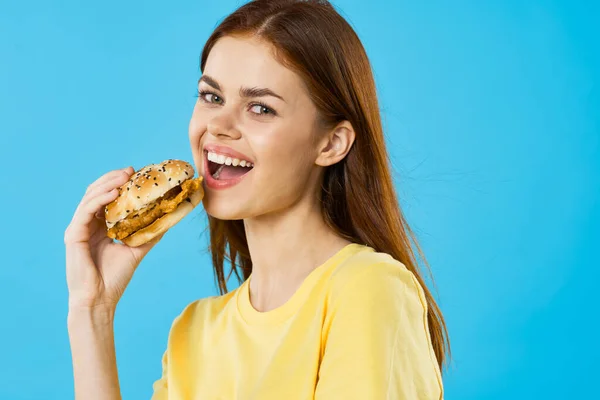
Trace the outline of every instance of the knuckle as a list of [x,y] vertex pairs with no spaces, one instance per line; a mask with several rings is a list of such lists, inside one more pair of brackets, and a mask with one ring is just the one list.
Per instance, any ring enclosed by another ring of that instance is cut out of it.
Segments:
[[64,244],[68,244],[70,240],[71,236],[71,233],[72,229],[70,225],[68,226],[64,233],[63,241],[64,239]]
[[89,213],[94,207],[94,199],[91,199],[83,205],[82,210],[85,214]]
[[91,193],[92,192],[89,192],[85,194],[81,200],[78,206],[78,210],[82,208],[89,200]]

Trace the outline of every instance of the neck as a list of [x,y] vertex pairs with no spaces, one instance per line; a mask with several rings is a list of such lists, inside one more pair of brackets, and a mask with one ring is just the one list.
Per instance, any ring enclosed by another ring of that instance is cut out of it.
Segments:
[[301,203],[280,213],[275,213],[244,221],[250,254],[253,266],[252,275],[250,282],[250,293],[253,305],[261,311],[275,308],[287,300],[295,291],[310,272],[323,263],[330,257],[350,242],[340,237],[325,224],[318,204]]

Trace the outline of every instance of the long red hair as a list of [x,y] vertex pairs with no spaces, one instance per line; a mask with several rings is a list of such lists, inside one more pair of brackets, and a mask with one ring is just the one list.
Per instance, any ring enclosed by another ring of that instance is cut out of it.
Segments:
[[[322,213],[324,220],[337,234],[355,243],[367,244],[377,251],[388,253],[401,262],[412,272],[423,288],[428,304],[428,325],[433,346],[440,369],[450,352],[447,330],[442,314],[424,280],[419,268],[413,245],[422,261],[427,265],[424,255],[398,204],[385,143],[375,84],[367,55],[355,31],[327,0],[256,0],[243,5],[223,20],[208,39],[201,56],[201,71],[204,71],[205,63],[212,48],[220,37],[248,35],[262,39],[273,45],[277,59],[284,65],[297,73],[303,80],[325,126],[332,127],[345,120],[350,122],[356,133],[355,142],[344,160],[327,168],[324,173],[321,193]],[[227,293],[227,279],[233,274],[241,281],[249,277],[252,267],[243,221],[220,220],[209,216],[210,247],[215,275],[221,294]],[[225,274],[224,263],[227,258],[231,266],[229,273]]]

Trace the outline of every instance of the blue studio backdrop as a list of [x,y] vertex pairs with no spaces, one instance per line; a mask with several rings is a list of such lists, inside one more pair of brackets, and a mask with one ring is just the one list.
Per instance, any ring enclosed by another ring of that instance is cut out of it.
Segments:
[[[373,64],[401,204],[431,263],[440,304],[446,316],[453,349],[453,360],[445,374],[446,399],[590,399],[599,370],[597,285],[600,260],[599,53],[598,1],[378,1],[340,0],[334,3],[360,35]],[[66,325],[67,305],[63,233],[87,185],[108,170],[157,162],[170,158],[192,159],[186,131],[194,102],[201,48],[218,21],[242,3],[238,1],[59,1],[0,1],[0,158],[3,165],[0,294],[2,362],[0,368],[0,400],[73,398],[71,361]],[[206,218],[200,207],[170,231],[141,264],[117,311],[115,332],[121,386],[124,399],[150,398],[152,382],[160,376],[162,355],[172,320],[191,300],[217,294],[207,251]]]

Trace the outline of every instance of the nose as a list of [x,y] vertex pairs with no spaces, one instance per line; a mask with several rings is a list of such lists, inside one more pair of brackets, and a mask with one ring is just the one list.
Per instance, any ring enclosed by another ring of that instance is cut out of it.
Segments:
[[235,119],[230,115],[224,113],[213,117],[207,124],[207,132],[215,137],[222,138],[237,139],[241,136],[241,132],[239,130],[236,126]]

